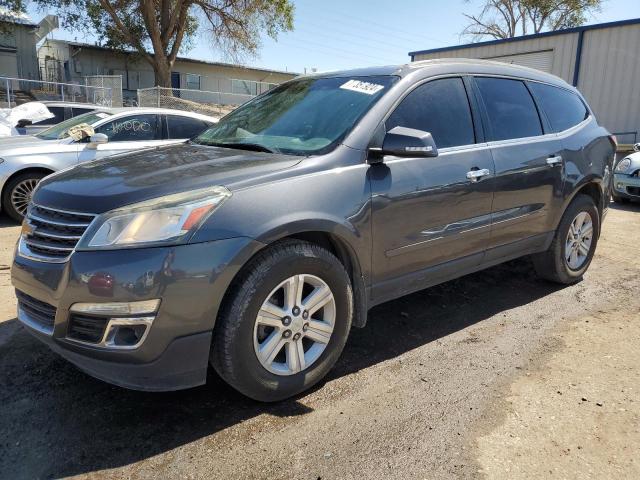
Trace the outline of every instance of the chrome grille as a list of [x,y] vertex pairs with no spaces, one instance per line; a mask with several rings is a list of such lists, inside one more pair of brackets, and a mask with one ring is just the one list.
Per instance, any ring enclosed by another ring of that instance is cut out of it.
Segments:
[[22,234],[22,243],[28,250],[27,255],[43,261],[61,262],[66,260],[71,255],[77,244],[95,216],[91,214],[63,211],[32,204],[26,216],[26,224]]

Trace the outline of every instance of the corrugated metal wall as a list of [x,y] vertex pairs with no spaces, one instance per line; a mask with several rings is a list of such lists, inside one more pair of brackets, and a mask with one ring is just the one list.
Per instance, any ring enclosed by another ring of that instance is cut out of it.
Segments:
[[[578,87],[594,110],[600,123],[614,133],[631,132],[638,132],[636,141],[640,141],[640,24],[591,29],[584,31],[583,43],[579,74]],[[541,61],[542,52],[551,51],[552,56],[550,72],[562,78],[569,83],[573,82],[579,33],[573,32],[522,40],[427,53],[420,53],[415,55],[414,61],[438,58],[471,58],[492,59],[530,66],[534,58],[526,55],[536,53]],[[631,143],[634,139],[634,135],[626,135],[619,138],[620,142]]]
[[[585,32],[579,78],[577,87],[587,99],[597,115],[599,122],[607,127],[610,131],[619,133],[632,131],[639,132],[637,141],[640,141],[640,25],[631,25],[621,27],[593,30]],[[633,135],[620,135],[619,142],[628,143],[633,141]]]
[[552,50],[553,54],[551,72],[571,83],[575,61],[575,54],[577,46],[578,33],[572,33],[555,36],[543,37],[508,43],[474,47],[424,54],[417,54],[414,60],[423,60],[437,58],[474,58],[489,59],[509,55],[515,55]]

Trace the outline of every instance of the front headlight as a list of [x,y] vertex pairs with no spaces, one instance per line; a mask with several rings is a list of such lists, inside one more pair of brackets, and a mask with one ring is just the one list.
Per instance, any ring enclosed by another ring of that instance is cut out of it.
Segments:
[[166,196],[127,206],[105,213],[97,218],[86,233],[77,249],[82,250],[123,248],[135,246],[180,243],[186,240],[231,194],[225,187],[209,187],[203,189]]
[[624,158],[616,165],[615,170],[616,173],[626,173],[629,168],[630,168],[631,164],[631,159],[627,158]]

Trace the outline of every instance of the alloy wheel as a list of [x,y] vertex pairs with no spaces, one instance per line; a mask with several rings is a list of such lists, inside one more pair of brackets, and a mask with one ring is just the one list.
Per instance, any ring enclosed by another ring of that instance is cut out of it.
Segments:
[[272,291],[262,305],[255,322],[253,339],[256,356],[263,367],[270,372],[279,375],[293,375],[310,367],[321,355],[328,345],[335,325],[336,305],[333,294],[329,286],[317,276],[305,274],[297,274],[283,281]]
[[593,238],[593,222],[591,216],[588,212],[582,211],[575,217],[570,226],[567,236],[565,247],[565,259],[569,267],[573,270],[578,270],[583,266],[587,259],[590,251]]
[[27,209],[34,191],[40,179],[30,178],[22,181],[15,186],[11,193],[11,202],[14,209],[22,216],[26,215]]

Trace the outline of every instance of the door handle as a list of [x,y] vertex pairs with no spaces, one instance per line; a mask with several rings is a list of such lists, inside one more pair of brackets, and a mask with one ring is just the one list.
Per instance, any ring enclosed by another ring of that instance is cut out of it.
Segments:
[[472,182],[476,182],[482,178],[491,174],[491,171],[488,169],[474,169],[476,170],[471,170],[466,173],[466,178],[470,180]]
[[562,164],[562,157],[559,155],[549,157],[546,161],[546,163],[551,166],[560,165]]

